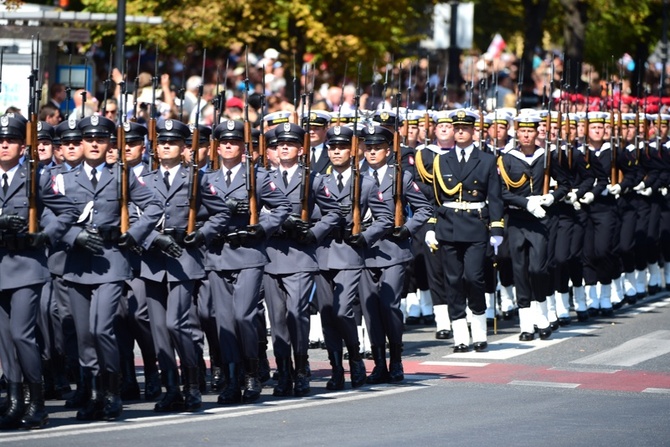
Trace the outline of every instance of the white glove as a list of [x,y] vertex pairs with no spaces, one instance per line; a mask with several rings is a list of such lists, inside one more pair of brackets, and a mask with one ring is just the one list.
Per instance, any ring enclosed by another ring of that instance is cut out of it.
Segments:
[[571,190],[573,191],[568,192],[565,198],[566,202],[570,204],[574,204],[578,200],[576,192],[576,190]]
[[528,196],[528,202],[526,207],[529,212],[536,217],[540,219],[544,218],[546,215],[546,211],[542,207],[540,203],[541,196]]
[[607,190],[608,190],[610,194],[615,195],[615,196],[620,194],[622,190],[622,189],[619,183],[612,185],[607,184]]
[[438,240],[437,242],[435,231],[431,230],[430,230],[426,232],[424,240],[427,246],[430,248],[431,252],[433,252],[437,250],[439,245]]
[[639,191],[645,189],[645,186],[644,181],[642,181],[632,189],[635,191]]
[[663,187],[659,188],[659,190],[662,196],[666,196],[668,192],[668,188],[666,187]]
[[553,194],[548,193],[541,196],[540,197],[540,204],[547,207],[552,205],[553,204],[555,199],[554,198]]
[[581,203],[578,201],[577,201],[572,204],[574,209],[577,211],[581,210]]
[[641,190],[638,190],[637,193],[644,196],[648,197],[652,195],[652,191],[651,187],[648,187]]
[[591,192],[586,192],[583,197],[579,199],[579,202],[586,205],[590,204],[594,201],[595,197],[593,193]]
[[503,240],[503,236],[490,236],[490,240],[489,242],[492,247],[493,247],[494,253],[496,256],[498,253],[498,249],[501,244],[502,244]]

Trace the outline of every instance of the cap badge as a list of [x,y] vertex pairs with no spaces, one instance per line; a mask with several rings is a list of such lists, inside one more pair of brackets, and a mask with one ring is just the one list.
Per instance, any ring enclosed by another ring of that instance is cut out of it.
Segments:
[[92,126],[98,126],[99,122],[99,117],[96,115],[92,115],[90,121]]
[[227,129],[231,131],[235,129],[235,121],[233,120],[228,120],[226,125]]
[[43,127],[42,123],[43,122],[39,121],[37,123],[37,129],[38,131],[42,131]]
[[461,111],[463,110],[457,112],[457,118],[459,119],[463,119],[467,116],[466,115],[465,111]]
[[291,130],[291,124],[289,123],[284,123],[283,126],[283,131],[286,132],[290,132]]
[[191,122],[188,126],[190,133],[193,134],[195,127],[196,126],[192,123]]
[[310,115],[310,120],[313,121],[317,119],[318,117],[317,113],[313,112]]
[[388,112],[383,112],[379,114],[381,115],[380,116],[381,120],[386,121],[388,120],[390,116],[389,116]]
[[340,135],[341,133],[341,127],[339,126],[335,126],[337,127],[334,127],[333,131],[334,135]]
[[0,125],[3,127],[7,127],[9,124],[9,117],[5,115],[4,114],[1,118],[0,116]]
[[73,128],[74,130],[77,126],[77,122],[76,117],[75,115],[70,115],[68,119],[68,128],[72,130]]
[[131,125],[129,121],[125,121],[123,124],[123,128],[125,132],[129,132],[131,129]]
[[169,119],[165,121],[165,128],[167,131],[171,131],[173,129],[174,125],[173,121],[170,119]]
[[375,132],[375,126],[371,124],[368,124],[367,130],[369,134],[374,134]]

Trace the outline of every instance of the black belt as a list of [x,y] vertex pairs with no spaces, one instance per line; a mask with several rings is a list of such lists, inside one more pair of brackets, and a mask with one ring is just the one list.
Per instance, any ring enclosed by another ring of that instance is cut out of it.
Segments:
[[182,246],[184,245],[184,239],[187,233],[186,229],[178,228],[166,228],[162,230],[162,234],[169,235],[174,239],[176,243]]
[[108,242],[115,243],[119,240],[121,233],[119,227],[91,227],[87,228],[88,232],[97,234],[102,238],[103,242]]
[[3,248],[9,251],[20,251],[37,248],[31,245],[33,239],[26,233],[0,233],[0,248]]

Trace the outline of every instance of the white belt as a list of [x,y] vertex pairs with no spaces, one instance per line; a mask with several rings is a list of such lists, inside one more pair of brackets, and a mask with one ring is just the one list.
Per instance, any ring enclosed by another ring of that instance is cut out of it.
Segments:
[[486,208],[486,202],[444,202],[441,206],[448,208],[460,210],[480,210]]

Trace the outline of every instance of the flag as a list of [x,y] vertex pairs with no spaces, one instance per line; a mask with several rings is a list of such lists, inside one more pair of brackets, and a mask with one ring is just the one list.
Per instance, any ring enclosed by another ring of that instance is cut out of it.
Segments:
[[506,43],[502,37],[498,32],[494,37],[489,46],[486,52],[486,54],[493,58],[498,58],[506,47]]

